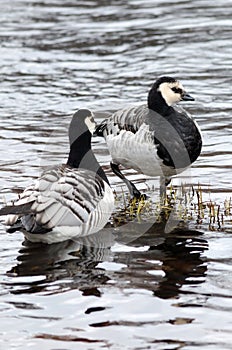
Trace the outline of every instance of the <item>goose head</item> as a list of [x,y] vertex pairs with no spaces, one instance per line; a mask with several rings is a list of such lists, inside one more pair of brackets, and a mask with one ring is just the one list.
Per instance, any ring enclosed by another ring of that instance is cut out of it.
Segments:
[[171,106],[181,101],[194,101],[194,98],[186,92],[183,86],[179,81],[174,78],[170,77],[161,77],[154,83],[150,91],[148,98],[148,104],[153,105],[154,103],[153,99],[157,99],[157,95],[161,95],[162,99],[165,101],[166,105]]
[[90,110],[86,109],[80,109],[76,112],[75,112],[72,118],[69,128],[69,137],[70,145],[72,145],[79,137],[83,135],[87,135],[91,137],[95,129],[96,125],[95,121],[94,120],[93,114]]

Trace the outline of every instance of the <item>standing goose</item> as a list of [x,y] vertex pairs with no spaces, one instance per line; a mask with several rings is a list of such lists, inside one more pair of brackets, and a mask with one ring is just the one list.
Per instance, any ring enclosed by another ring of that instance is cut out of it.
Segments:
[[95,135],[104,137],[110,152],[112,158],[111,167],[113,172],[125,182],[132,196],[137,198],[141,197],[141,194],[132,182],[127,179],[121,172],[119,168],[120,164],[125,167],[134,169],[148,176],[160,176],[161,184],[160,188],[162,196],[166,194],[166,187],[169,183],[172,176],[181,172],[188,167],[197,159],[201,152],[202,142],[200,131],[197,125],[188,113],[182,108],[172,106],[180,101],[193,101],[194,98],[187,94],[180,82],[171,77],[160,77],[153,85],[148,95],[148,104],[138,106],[120,110],[116,112],[99,124],[95,131]]
[[31,186],[25,189],[18,199],[0,210],[0,215],[7,215],[6,221],[6,225],[10,226],[7,232],[13,232],[16,230],[21,230],[27,239],[33,242],[54,243],[77,237],[88,235],[97,231],[104,227],[109,218],[114,206],[114,198],[113,193],[106,176],[103,170],[100,166],[91,149],[91,139],[95,124],[92,113],[86,109],[80,109],[74,114],[69,127],[69,132],[70,150],[67,164],[58,165],[44,172],[40,178]]

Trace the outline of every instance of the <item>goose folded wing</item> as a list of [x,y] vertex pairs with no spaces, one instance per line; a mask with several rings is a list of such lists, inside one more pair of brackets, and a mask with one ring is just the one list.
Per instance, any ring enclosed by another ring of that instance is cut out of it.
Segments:
[[63,169],[57,168],[44,173],[40,179],[38,179],[34,185],[29,187],[21,194],[20,198],[11,205],[1,209],[2,215],[11,214],[16,214],[15,218],[10,215],[8,222],[9,225],[16,221],[17,217],[32,214],[37,225],[50,229],[59,226],[79,226],[88,221],[90,213],[94,210],[104,194],[104,183],[98,176],[86,170]]
[[129,131],[133,133],[136,133],[145,120],[146,116],[149,111],[146,105],[140,105],[140,106],[119,110],[113,114],[108,118],[102,121],[97,127],[95,131],[95,135],[99,136],[103,136],[105,137],[110,134],[117,135],[123,130]]
[[36,216],[36,222],[43,226],[50,228],[58,226],[79,226],[87,221],[91,212],[94,211],[97,205],[103,196],[103,185],[100,179],[89,172],[85,171],[71,171],[66,173],[50,186],[49,190],[39,192],[36,200],[31,207]]

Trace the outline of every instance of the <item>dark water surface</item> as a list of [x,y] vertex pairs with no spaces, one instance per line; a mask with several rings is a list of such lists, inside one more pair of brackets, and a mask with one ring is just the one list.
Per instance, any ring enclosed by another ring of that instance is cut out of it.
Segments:
[[[173,1],[138,0],[118,1],[1,0],[0,22],[1,66],[0,108],[1,144],[0,150],[1,202],[13,198],[12,190],[23,188],[39,175],[44,165],[58,163],[64,160],[67,153],[67,128],[71,115],[77,108],[86,107],[102,113],[146,100],[147,92],[154,80],[162,74],[178,77],[197,101],[184,105],[196,118],[202,130],[204,143],[202,155],[192,168],[181,177],[196,186],[201,185],[205,200],[215,200],[223,214],[225,200],[231,197],[231,169],[232,143],[231,139],[232,31],[232,1],[193,0]],[[207,216],[201,224],[192,221],[183,229],[168,230],[165,224],[153,221],[133,222],[114,229],[110,225],[95,237],[48,246],[23,242],[23,236],[19,233],[8,235],[1,224],[0,269],[1,282],[0,293],[0,349],[44,349],[48,350],[93,349],[133,350],[154,349],[205,349],[209,350],[232,349],[232,257],[231,216],[227,215],[219,230],[209,230]],[[109,171],[109,157],[103,140],[94,139],[94,147],[98,158],[106,168],[112,184],[120,193],[122,184]],[[142,189],[153,186],[157,189],[157,182],[148,179],[145,184],[142,177],[129,172]],[[177,179],[173,182],[177,185],[183,180]]]

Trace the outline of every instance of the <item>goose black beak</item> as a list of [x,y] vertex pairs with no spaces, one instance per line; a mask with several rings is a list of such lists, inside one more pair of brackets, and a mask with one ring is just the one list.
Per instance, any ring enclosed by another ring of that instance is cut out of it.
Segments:
[[183,93],[181,97],[182,100],[185,101],[194,101],[195,99],[190,95],[186,93]]
[[98,135],[97,129],[97,125],[96,123],[95,128],[93,133],[93,137],[99,136]]

